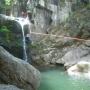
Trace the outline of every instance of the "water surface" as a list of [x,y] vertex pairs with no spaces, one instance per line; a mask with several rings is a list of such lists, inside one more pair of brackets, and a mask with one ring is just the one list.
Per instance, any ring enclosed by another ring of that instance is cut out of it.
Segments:
[[89,80],[82,78],[72,77],[68,76],[66,72],[62,70],[59,69],[61,68],[57,69],[49,69],[41,71],[42,79],[41,80],[41,84],[39,90],[90,90],[90,80]]

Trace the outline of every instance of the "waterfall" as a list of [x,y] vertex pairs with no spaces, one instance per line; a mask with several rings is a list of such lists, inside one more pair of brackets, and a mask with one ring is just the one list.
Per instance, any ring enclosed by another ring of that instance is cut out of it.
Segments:
[[14,18],[11,14],[11,16],[8,16],[1,14],[0,15],[6,19],[7,20],[14,20],[15,21],[21,26],[23,39],[23,47],[24,59],[26,61],[28,61],[27,52],[26,47],[26,43],[24,30],[24,26],[27,25],[29,26],[29,31],[30,29],[30,23],[28,17],[27,18],[17,17],[19,18],[15,17]]
[[26,41],[25,36],[24,27],[25,25],[29,25],[30,28],[30,23],[28,19],[26,18],[27,19],[23,18],[19,17],[21,18],[17,18],[15,21],[19,23],[21,27],[22,31],[23,41],[23,47],[24,59],[26,61],[28,61],[27,53],[26,46]]
[[26,43],[24,30],[24,26],[27,25],[29,26],[29,31],[30,29],[30,23],[28,17],[26,18],[18,17],[20,18],[14,17],[12,16],[14,15],[8,16],[1,14],[0,15],[2,18],[5,18],[5,20],[14,20],[15,21],[21,26],[23,39],[23,47],[24,59],[26,61],[28,61],[27,52],[26,47]]
[[24,30],[24,26],[21,22],[22,31],[23,41],[23,49],[24,53],[23,51],[24,55],[24,60],[27,61],[28,59],[27,58],[26,45],[25,35]]

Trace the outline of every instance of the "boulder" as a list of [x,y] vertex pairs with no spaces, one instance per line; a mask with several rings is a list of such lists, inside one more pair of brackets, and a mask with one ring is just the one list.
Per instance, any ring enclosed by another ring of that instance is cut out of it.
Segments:
[[22,41],[23,43],[22,38],[22,33],[21,26],[14,20],[9,16],[3,15],[5,14],[0,14],[0,46],[3,46],[4,48],[15,56],[22,59],[23,57],[22,58],[23,54],[23,47],[22,44],[23,46]]
[[20,59],[15,57],[8,52],[2,47],[0,45],[0,83],[5,84],[11,84],[16,86],[25,90],[35,90],[39,87],[40,81],[40,72],[31,65],[28,63]]
[[58,65],[60,62],[60,65],[63,61],[64,66],[67,68],[75,64],[80,61],[90,61],[90,48],[84,45],[80,45],[80,46],[74,48],[70,51],[65,54],[62,58],[57,61]]
[[11,85],[7,85],[1,84],[0,86],[0,90],[22,90],[24,89],[20,89],[15,86]]
[[82,61],[81,61],[76,64],[70,67],[67,71],[69,75],[74,76],[79,76],[79,77],[83,76],[87,78],[90,78],[90,62]]

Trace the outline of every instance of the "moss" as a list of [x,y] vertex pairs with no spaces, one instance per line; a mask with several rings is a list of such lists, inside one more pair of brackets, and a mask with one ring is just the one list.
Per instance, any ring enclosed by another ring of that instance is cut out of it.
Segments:
[[78,70],[80,72],[88,72],[89,65],[87,64],[77,64]]

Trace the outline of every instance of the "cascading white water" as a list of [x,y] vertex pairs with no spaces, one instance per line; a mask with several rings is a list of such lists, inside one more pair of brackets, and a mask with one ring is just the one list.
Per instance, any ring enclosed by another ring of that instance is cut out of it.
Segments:
[[2,16],[7,20],[13,20],[19,23],[21,27],[23,39],[23,47],[24,59],[26,61],[28,61],[27,52],[26,47],[26,43],[24,30],[24,26],[27,25],[29,26],[29,31],[30,29],[30,23],[28,17],[26,18],[18,17],[20,18],[14,17],[11,15],[12,16],[8,16],[1,14],[0,15]]
[[14,21],[17,21],[20,25],[22,30],[23,42],[23,49],[24,53],[23,51],[24,55],[24,60],[27,61],[28,61],[27,53],[26,46],[26,41],[25,37],[24,28],[25,25],[29,25],[30,28],[30,23],[28,19],[26,18],[27,19],[23,18],[19,17],[21,18],[18,18]]

